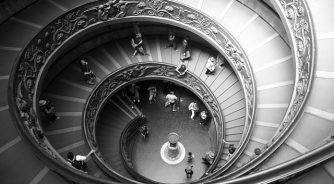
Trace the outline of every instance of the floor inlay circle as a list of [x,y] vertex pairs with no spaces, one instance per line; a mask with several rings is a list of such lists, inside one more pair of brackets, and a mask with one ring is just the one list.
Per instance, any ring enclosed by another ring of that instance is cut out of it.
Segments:
[[166,144],[165,142],[161,148],[160,153],[162,160],[168,164],[177,164],[181,162],[185,157],[185,149],[182,143],[178,142],[177,144],[178,148],[178,155],[174,157],[170,157],[168,154],[168,149],[169,143],[167,140]]

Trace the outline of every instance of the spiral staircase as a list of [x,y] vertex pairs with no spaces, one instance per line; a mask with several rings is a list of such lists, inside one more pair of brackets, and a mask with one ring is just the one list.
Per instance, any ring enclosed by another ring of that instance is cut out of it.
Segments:
[[[301,0],[285,1],[205,0],[161,1],[155,0],[126,1],[123,8],[137,3],[140,11],[139,2],[147,4],[164,2],[174,7],[183,7],[184,12],[209,17],[215,27],[210,29],[210,34],[216,36],[225,31],[225,38],[230,40],[242,58],[244,70],[234,61],[241,61],[228,54],[227,46],[219,43],[222,37],[213,37],[205,32],[205,21],[198,28],[184,22],[178,24],[176,20],[168,22],[167,18],[150,15],[139,16],[130,21],[138,21],[143,35],[146,52],[150,55],[133,57],[129,38],[133,31],[127,19],[134,18],[130,16],[119,17],[110,21],[111,35],[89,26],[82,30],[96,29],[87,33],[86,37],[95,40],[89,44],[82,41],[85,37],[79,34],[77,48],[70,48],[76,43],[68,41],[54,47],[59,49],[51,55],[56,59],[40,69],[45,72],[37,77],[40,83],[33,97],[50,100],[56,109],[56,114],[61,118],[52,123],[40,122],[40,126],[44,133],[48,150],[38,148],[41,144],[28,134],[18,117],[16,104],[11,98],[12,92],[17,90],[16,79],[20,62],[31,43],[37,43],[41,33],[45,39],[51,39],[42,30],[50,27],[58,17],[64,18],[65,14],[94,5],[104,4],[108,1],[72,0],[37,0],[11,5],[6,1],[0,2],[6,7],[21,7],[0,24],[0,88],[2,96],[0,102],[1,131],[0,140],[0,176],[2,183],[146,183],[153,181],[134,176],[123,163],[118,145],[121,134],[127,123],[143,113],[137,108],[131,108],[132,102],[126,96],[115,95],[104,105],[112,114],[105,113],[96,128],[98,143],[111,169],[109,172],[102,168],[97,155],[87,160],[88,170],[86,174],[63,164],[68,151],[86,155],[93,146],[87,139],[83,116],[91,95],[110,74],[119,72],[125,67],[147,63],[158,63],[168,66],[175,66],[179,64],[180,50],[165,48],[169,26],[175,29],[178,41],[185,35],[190,35],[191,59],[187,63],[188,71],[202,81],[218,103],[221,110],[220,138],[237,147],[236,153],[229,157],[228,146],[219,139],[216,144],[221,147],[216,150],[219,156],[209,170],[199,179],[184,182],[203,183],[325,183],[334,183],[334,163],[330,160],[333,155],[334,114],[331,93],[334,89],[330,84],[334,78],[331,61],[334,55],[329,52],[333,49],[334,27],[331,23],[334,17],[330,10],[334,4],[333,0]],[[210,56],[216,56],[220,51],[229,63],[217,69],[214,76],[205,75],[205,63]],[[77,60],[84,57],[97,77],[97,84],[87,85],[82,78]],[[69,48],[64,54],[60,49],[64,44]],[[304,67],[305,60],[309,62],[308,66]],[[189,21],[194,17],[188,16]]]

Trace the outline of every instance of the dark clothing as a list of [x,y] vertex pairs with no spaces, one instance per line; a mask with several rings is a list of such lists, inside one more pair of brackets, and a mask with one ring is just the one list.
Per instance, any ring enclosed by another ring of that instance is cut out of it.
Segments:
[[140,127],[139,132],[140,130],[141,135],[145,138],[148,136],[149,132],[148,128],[145,124],[144,126]]
[[168,45],[167,43],[166,48],[171,47],[173,47],[174,50],[176,50],[176,42],[175,35],[174,34],[170,34],[168,38]]
[[210,71],[208,68],[205,73],[205,74],[210,75],[214,75],[215,72],[214,71]]
[[190,168],[185,169],[185,171],[187,178],[191,178],[193,174],[193,172],[192,167]]
[[234,145],[230,145],[232,146],[229,146],[228,151],[231,155],[232,154],[235,152],[236,148],[235,149]]
[[91,71],[87,62],[83,63],[81,63],[81,70],[84,75],[85,75],[91,72]]
[[[75,159],[73,160],[69,160],[68,158],[68,160],[71,164],[71,165],[77,169],[84,171],[86,171],[87,166],[85,162],[83,161],[79,161]],[[76,158],[76,155],[73,157]]]
[[46,103],[44,105],[40,106],[40,108],[45,115],[48,120],[54,121],[58,118],[57,117],[55,113],[55,109],[54,106],[49,102],[51,101],[46,101]]

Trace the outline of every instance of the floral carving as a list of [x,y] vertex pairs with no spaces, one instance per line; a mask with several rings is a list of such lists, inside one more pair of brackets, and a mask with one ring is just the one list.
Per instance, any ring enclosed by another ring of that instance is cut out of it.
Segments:
[[[40,124],[36,113],[33,109],[34,99],[37,76],[43,72],[41,70],[47,61],[57,48],[61,47],[64,42],[69,40],[77,33],[84,30],[88,27],[99,23],[113,20],[129,16],[152,16],[161,17],[182,23],[203,33],[211,39],[218,45],[220,45],[227,58],[236,71],[246,89],[247,99],[247,124],[251,124],[254,114],[253,110],[255,103],[255,94],[253,79],[248,62],[240,47],[232,37],[227,33],[215,22],[206,16],[197,11],[173,2],[161,0],[141,0],[137,1],[113,0],[106,1],[96,1],[77,8],[66,13],[55,20],[47,26],[27,45],[23,51],[22,57],[18,61],[16,70],[11,77],[14,77],[14,94],[13,99],[18,99],[21,103],[17,103],[15,109],[19,114],[23,114],[28,121],[35,122],[35,127],[40,129]],[[93,110],[87,114],[87,122],[93,122],[93,116],[97,111],[98,107],[103,97],[107,96],[116,86],[139,77],[143,77],[149,73],[161,76],[175,78],[176,74],[170,70],[169,66],[161,66],[153,68],[143,68],[135,68],[130,72],[119,73],[117,80],[107,83],[102,90],[96,93],[96,101],[90,103],[88,107]],[[219,115],[217,111],[219,107],[210,96],[205,95],[205,89],[197,86],[195,78],[190,78],[184,80],[193,85],[196,89],[205,99],[215,113]],[[307,24],[303,23],[296,27],[300,33],[307,31]],[[307,52],[308,46],[303,38],[303,44],[300,48],[301,53]],[[25,103],[29,104],[27,111],[21,105]],[[88,130],[93,131],[93,124],[88,124]],[[41,143],[44,140],[38,140],[37,143]],[[19,122],[23,122],[22,116]],[[28,127],[24,125],[28,133]],[[95,135],[91,133],[91,139]],[[226,43],[230,44],[225,48]],[[97,145],[94,141],[92,145]],[[36,136],[31,134],[32,138]]]
[[156,16],[170,18],[174,19],[181,22],[192,26],[202,31],[206,34],[212,36],[220,45],[221,43],[217,36],[218,32],[216,27],[217,26],[213,21],[199,13],[193,10],[186,9],[179,5],[175,5],[175,3],[171,3],[167,1],[159,0],[145,0],[143,3],[143,1],[138,4],[138,10],[133,11],[133,15],[143,15]]
[[281,0],[279,1],[271,1],[278,7],[276,11],[282,15],[282,20],[286,22],[287,26],[287,31],[291,36],[292,42],[291,48],[293,49],[296,68],[296,72],[295,87],[289,106],[280,126],[274,137],[272,139],[262,150],[263,152],[260,157],[254,159],[247,163],[248,167],[240,168],[244,171],[253,168],[259,164],[278,148],[285,140],[297,122],[297,118],[305,102],[311,85],[313,68],[313,64],[315,56],[314,49],[315,43],[312,38],[314,37],[312,31],[311,18],[305,0]]
[[293,33],[292,39],[295,40],[296,64],[296,68],[298,76],[296,88],[294,92],[292,101],[291,106],[287,111],[287,113],[280,127],[278,133],[274,136],[278,137],[293,121],[302,107],[305,101],[307,93],[311,83],[311,78],[310,80],[312,69],[310,68],[312,65],[312,45],[311,38],[312,36],[310,31],[309,18],[305,12],[305,5],[302,0],[286,1],[281,0],[280,4],[285,11],[288,19],[288,23],[290,28]]
[[146,77],[159,77],[171,79],[176,80],[192,88],[196,92],[200,95],[203,100],[208,106],[213,116],[213,119],[219,130],[222,130],[222,124],[221,110],[218,102],[213,96],[210,91],[203,82],[202,82],[192,74],[188,73],[185,77],[181,78],[177,78],[177,73],[175,70],[175,66],[168,65],[155,63],[143,63],[141,64],[133,65],[126,67],[119,71],[111,75],[107,78],[102,81],[94,90],[86,104],[84,115],[85,119],[84,124],[86,132],[87,140],[92,148],[96,148],[95,127],[96,122],[98,115],[100,109],[106,100],[122,86],[134,80],[140,79],[144,79]]

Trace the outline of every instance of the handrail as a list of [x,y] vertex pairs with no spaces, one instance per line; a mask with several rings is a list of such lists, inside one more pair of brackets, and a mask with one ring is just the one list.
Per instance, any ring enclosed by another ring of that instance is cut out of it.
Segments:
[[[221,109],[217,100],[209,89],[200,78],[188,71],[185,77],[179,78],[176,71],[176,66],[171,64],[156,62],[141,62],[141,63],[125,66],[106,76],[93,90],[89,96],[84,108],[83,115],[83,129],[88,146],[92,149],[98,150],[95,131],[98,117],[101,110],[104,104],[112,95],[116,93],[128,84],[143,80],[160,79],[172,81],[186,87],[199,97],[205,105],[212,116],[213,121],[217,129],[223,129],[223,126]],[[109,169],[108,173],[119,175],[106,163],[99,152],[96,152],[97,159],[101,162],[103,166]],[[216,137],[217,141],[221,135],[217,133]],[[127,180],[123,176],[122,179]]]
[[315,59],[316,57],[316,43],[315,39],[311,13],[305,0],[292,0],[294,1],[283,0],[279,1],[271,0],[272,5],[273,4],[281,18],[288,34],[290,44],[293,55],[293,59],[295,66],[295,77],[294,90],[286,113],[277,131],[270,142],[262,149],[262,153],[252,158],[250,162],[245,163],[242,167],[224,175],[222,178],[235,178],[246,173],[261,163],[271,155],[287,139],[297,125],[298,120],[301,116],[304,106],[309,95],[313,77]]
[[[237,150],[237,152],[245,148],[246,142],[253,125],[253,121],[255,114],[255,84],[250,65],[248,60],[244,52],[235,39],[223,28],[216,22],[192,8],[173,2],[158,0],[151,0],[129,1],[122,0],[118,1],[97,1],[83,5],[65,13],[43,28],[22,50],[14,65],[13,69],[10,76],[9,91],[9,102],[11,111],[16,121],[21,132],[27,136],[34,147],[42,153],[43,157],[54,160],[50,162],[58,167],[62,165],[66,168],[65,171],[70,171],[74,174],[77,170],[68,168],[65,161],[54,149],[51,145],[46,144],[43,149],[36,140],[34,135],[30,134],[28,127],[24,125],[25,118],[21,117],[20,114],[24,113],[16,102],[17,98],[20,98],[29,104],[27,120],[36,123],[35,128],[42,129],[38,112],[38,101],[41,91],[43,80],[48,70],[59,55],[74,45],[74,40],[80,38],[84,33],[88,33],[100,27],[123,21],[141,19],[144,21],[162,22],[187,29],[201,36],[216,48],[219,52],[225,56],[237,75],[243,87],[246,100],[246,126],[247,132],[243,143]],[[123,177],[115,174],[116,179],[124,182]],[[82,178],[95,178],[91,176],[85,176]]]
[[334,142],[332,139],[331,142],[319,147],[300,156],[278,165],[265,170],[254,173],[237,178],[238,179],[226,180],[221,178],[217,178],[212,180],[206,183],[222,183],[226,184],[241,183],[269,183],[277,181],[285,178],[289,176],[297,174],[305,170],[322,163],[334,157]]
[[130,123],[128,123],[124,129],[121,134],[120,153],[121,153],[123,162],[126,169],[130,175],[138,180],[143,182],[145,183],[149,183],[153,184],[154,183],[158,184],[160,182],[156,182],[136,172],[133,166],[131,152],[130,154],[129,150],[133,145],[131,144],[135,141],[134,140],[135,135],[139,133],[139,128],[147,122],[146,118],[142,116],[137,116],[137,117],[133,119]]
[[[121,134],[120,144],[120,148],[119,152],[122,156],[122,159],[125,167],[128,173],[140,182],[147,183],[157,183],[139,174],[134,170],[132,166],[131,159],[128,158],[128,152],[126,149],[130,146],[129,144],[133,136],[132,136],[145,121],[144,117],[138,115],[129,122],[124,129]],[[112,167],[107,160],[104,159],[103,154],[103,153],[97,148],[94,155],[94,158],[101,169],[109,175],[112,176],[116,173],[115,172]]]

